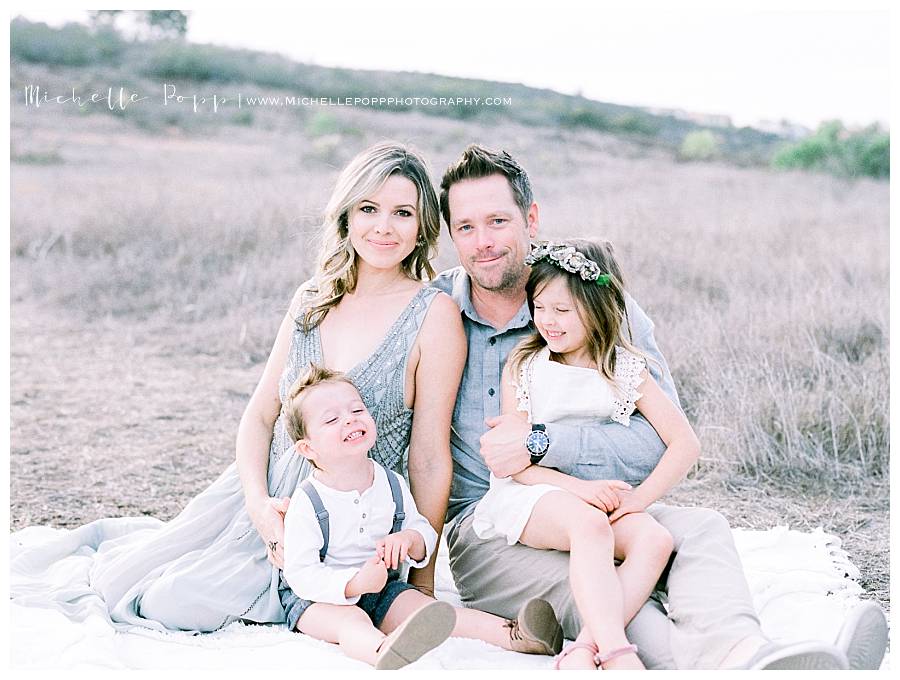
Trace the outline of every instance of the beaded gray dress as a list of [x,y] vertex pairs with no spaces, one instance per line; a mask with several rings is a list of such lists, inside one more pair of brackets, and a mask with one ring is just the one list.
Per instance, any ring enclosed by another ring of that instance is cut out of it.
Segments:
[[[179,515],[167,523],[150,517],[101,519],[70,531],[60,531],[50,540],[17,551],[15,533],[11,538],[11,599],[19,605],[57,607],[78,621],[104,608],[116,628],[146,627],[158,630],[212,632],[234,621],[284,622],[284,614],[279,595],[279,571],[268,562],[265,545],[248,517],[236,464],[232,464],[205,490],[189,502]],[[440,291],[424,286],[412,299],[373,354],[346,373],[356,385],[377,426],[377,442],[369,456],[405,476],[413,412],[404,403],[406,367],[410,351],[430,305]],[[274,428],[268,464],[268,492],[274,497],[291,495],[297,483],[310,474],[307,460],[289,451],[291,444],[279,415]],[[278,388],[282,399],[297,376],[311,362],[322,363],[322,348],[318,327],[305,334],[297,325],[294,330],[290,351]]]

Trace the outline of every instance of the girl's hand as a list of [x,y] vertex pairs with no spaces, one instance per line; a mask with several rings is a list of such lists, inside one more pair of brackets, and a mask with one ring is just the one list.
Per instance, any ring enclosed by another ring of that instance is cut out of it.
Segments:
[[634,491],[624,490],[619,492],[619,501],[618,506],[609,518],[611,523],[628,514],[644,512],[649,504],[641,499],[641,495]]
[[412,552],[414,559],[423,559],[425,555],[424,540],[418,532],[414,530],[409,529],[390,534],[376,543],[377,555],[383,559],[388,569],[398,569],[407,559]]
[[[290,503],[290,497],[278,498],[267,497],[257,504],[246,508],[253,524],[266,546],[268,559],[277,568],[282,569],[284,557],[284,518]],[[275,550],[271,549],[274,544]]]
[[616,480],[585,480],[575,479],[569,490],[587,503],[605,512],[611,512],[617,509],[620,504],[618,492],[629,491],[632,487],[624,481]]

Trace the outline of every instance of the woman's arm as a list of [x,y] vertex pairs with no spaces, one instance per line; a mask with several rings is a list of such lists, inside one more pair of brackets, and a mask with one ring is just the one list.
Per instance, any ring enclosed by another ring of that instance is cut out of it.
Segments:
[[636,403],[636,407],[653,427],[667,447],[656,466],[643,482],[628,494],[628,502],[623,501],[616,513],[611,516],[611,520],[638,509],[642,510],[661,497],[683,478],[699,457],[700,443],[693,429],[682,412],[663,391],[645,369],[642,373],[643,382],[638,388],[642,396]]
[[284,515],[288,506],[288,499],[274,499],[269,496],[267,477],[269,451],[275,422],[279,414],[281,406],[278,383],[286,362],[294,326],[294,315],[299,308],[302,286],[294,296],[290,309],[282,321],[262,375],[243,414],[239,425],[236,444],[236,462],[245,498],[245,505],[252,522],[267,546],[272,542],[277,542],[276,552],[269,551],[269,559],[279,568],[283,567]]
[[[432,303],[419,334],[418,350],[419,356],[415,372],[414,414],[411,434],[408,470],[411,490],[419,511],[429,522],[439,537],[443,529],[452,478],[452,460],[450,450],[450,426],[458,388],[466,361],[467,345],[459,309],[449,296],[441,292]],[[429,594],[433,594],[435,561],[433,557],[428,566],[411,571],[409,581]]]

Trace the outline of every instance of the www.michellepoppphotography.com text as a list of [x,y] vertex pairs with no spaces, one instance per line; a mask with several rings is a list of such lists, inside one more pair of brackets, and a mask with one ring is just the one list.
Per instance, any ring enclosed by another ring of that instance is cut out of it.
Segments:
[[223,108],[262,107],[266,106],[281,107],[313,106],[412,107],[508,106],[512,104],[512,97],[442,97],[386,96],[322,97],[293,95],[277,96],[245,95],[240,92],[228,96],[216,93],[201,94],[179,91],[175,84],[163,83],[155,95],[143,95],[123,86],[89,91],[80,91],[75,87],[63,94],[55,94],[38,85],[30,84],[24,87],[24,99],[26,107],[36,108],[53,105],[68,105],[84,108],[92,106],[104,106],[113,111],[123,111],[132,106],[151,104],[166,106],[190,107],[193,112],[206,111],[216,113]]

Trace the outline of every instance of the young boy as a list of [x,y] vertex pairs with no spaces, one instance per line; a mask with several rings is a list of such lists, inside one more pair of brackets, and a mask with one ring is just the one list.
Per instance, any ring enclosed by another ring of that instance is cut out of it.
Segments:
[[397,572],[406,563],[419,568],[429,563],[439,537],[418,510],[404,479],[370,460],[367,454],[375,443],[376,425],[351,381],[339,373],[313,366],[294,383],[284,404],[287,431],[295,443],[295,450],[315,467],[311,477],[297,486],[286,515],[284,578],[299,599],[287,610],[288,623],[299,631],[325,641],[338,643],[347,655],[383,669],[395,669],[411,663],[452,635],[479,639],[518,652],[556,654],[562,645],[562,631],[548,603],[533,598],[520,610],[518,620],[511,622],[477,610],[458,609],[430,598],[400,579]]

